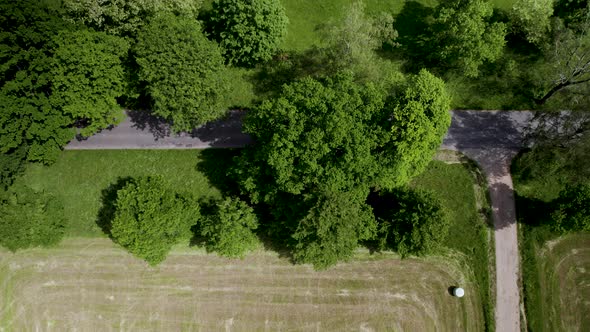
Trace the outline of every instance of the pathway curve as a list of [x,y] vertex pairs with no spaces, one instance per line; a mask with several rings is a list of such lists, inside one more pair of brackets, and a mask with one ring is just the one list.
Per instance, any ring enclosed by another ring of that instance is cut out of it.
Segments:
[[[524,111],[453,111],[451,126],[441,148],[459,151],[479,164],[487,178],[490,193],[495,233],[496,277],[496,302],[495,323],[497,331],[508,332],[520,332],[520,296],[518,284],[519,272],[519,258],[513,185],[509,170],[511,160],[522,147],[523,130],[532,119],[532,113]],[[227,118],[196,129],[192,132],[172,135],[168,126],[162,121],[139,112],[130,111],[127,118],[118,126],[102,132],[82,141],[73,141],[67,145],[66,149],[195,149],[214,147],[241,147],[251,142],[250,137],[241,132],[243,113],[239,111],[231,111]]]

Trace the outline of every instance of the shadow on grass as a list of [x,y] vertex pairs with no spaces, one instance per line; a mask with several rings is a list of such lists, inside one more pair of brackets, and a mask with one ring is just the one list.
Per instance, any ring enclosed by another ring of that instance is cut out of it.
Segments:
[[111,232],[112,222],[115,216],[116,208],[117,192],[128,184],[132,179],[131,177],[119,177],[117,181],[111,184],[105,189],[102,190],[101,195],[101,199],[102,205],[98,213],[98,217],[96,223],[107,236],[111,237]]
[[239,156],[241,149],[227,148],[229,149],[204,149],[200,154],[199,160],[196,165],[197,170],[205,175],[211,185],[219,190],[223,196],[238,196],[240,192],[238,184],[232,177],[230,173],[231,168],[234,164],[234,157]]

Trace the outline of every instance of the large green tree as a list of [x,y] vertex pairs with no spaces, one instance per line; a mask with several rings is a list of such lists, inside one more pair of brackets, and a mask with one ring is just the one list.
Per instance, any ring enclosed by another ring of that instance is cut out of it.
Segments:
[[430,42],[438,47],[430,54],[444,65],[457,70],[467,77],[479,77],[479,68],[486,62],[495,62],[502,54],[505,43],[506,27],[504,23],[492,22],[493,6],[488,0],[444,0],[438,5],[434,17],[433,34]]
[[555,203],[556,207],[551,216],[553,220],[553,227],[559,231],[563,232],[576,231],[590,231],[590,181],[585,183],[579,184],[571,186],[567,186],[566,189],[561,192]]
[[116,207],[110,231],[113,239],[119,244],[138,257],[142,258],[152,265],[156,265],[164,260],[173,245],[184,239],[189,239],[191,235],[191,228],[200,218],[198,204],[189,199],[178,194],[168,188],[161,177],[139,177],[130,181],[121,189],[117,192]]
[[258,226],[257,218],[252,208],[238,198],[226,198],[217,204],[214,213],[202,219],[200,225],[200,233],[204,237],[207,250],[216,252],[223,256],[244,258],[244,254],[254,249],[259,245],[259,241],[257,237],[253,232]]
[[47,193],[36,191],[28,187],[21,184],[15,184],[6,192],[0,192],[0,245],[5,247],[13,251],[21,249],[39,246],[47,247],[57,244],[63,238],[65,227],[65,221],[63,211],[63,205],[53,196]]
[[280,0],[216,0],[213,4],[213,8],[211,16],[211,22],[214,33],[224,51],[229,63],[250,66],[270,59],[279,46],[286,34],[288,21],[284,8]]
[[514,3],[510,15],[513,28],[516,32],[523,33],[527,41],[537,45],[541,45],[550,37],[551,23],[551,17],[553,13],[553,8],[554,0],[519,0]]
[[[279,97],[265,101],[249,113],[245,122],[246,131],[254,137],[255,144],[245,150],[237,162],[235,172],[242,189],[254,202],[267,204],[277,221],[269,229],[282,237],[294,240],[288,242],[299,261],[312,263],[318,267],[324,267],[349,256],[358,242],[372,234],[370,222],[363,218],[352,223],[352,219],[365,215],[364,201],[370,187],[393,188],[405,184],[424,169],[441,142],[450,122],[449,107],[450,99],[444,88],[444,82],[426,71],[422,71],[417,75],[409,78],[406,86],[400,88],[394,96],[388,97],[386,91],[371,84],[357,84],[352,74],[342,73],[330,78],[319,80],[306,78],[286,86]],[[351,238],[337,245],[343,235],[335,236],[326,230],[341,232]],[[336,213],[337,205],[341,205],[342,215]],[[323,212],[333,215],[328,218],[321,217]],[[337,221],[341,216],[350,222]]]
[[204,36],[200,25],[195,19],[166,13],[154,17],[138,34],[138,41],[133,50],[137,62],[139,66],[138,78],[146,85],[145,92],[152,100],[152,110],[154,114],[165,118],[173,122],[174,129],[178,131],[190,130],[197,126],[220,117],[226,111],[225,96],[227,89],[227,75],[222,56],[216,44]]
[[83,30],[59,33],[55,38],[56,49],[53,58],[54,65],[50,72],[51,76],[52,88],[51,103],[65,115],[75,120],[83,120],[85,125],[79,133],[83,136],[89,136],[110,125],[119,123],[123,116],[122,108],[118,104],[116,99],[124,94],[125,86],[125,76],[122,61],[126,58],[129,45],[125,40],[105,33]]

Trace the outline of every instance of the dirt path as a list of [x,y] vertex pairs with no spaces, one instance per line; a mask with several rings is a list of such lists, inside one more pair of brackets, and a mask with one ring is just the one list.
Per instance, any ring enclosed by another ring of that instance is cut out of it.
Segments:
[[[478,163],[487,176],[491,199],[495,229],[496,277],[496,310],[495,314],[496,330],[504,332],[520,331],[519,309],[520,305],[520,295],[518,287],[519,259],[513,187],[509,171],[510,161],[522,147],[523,129],[531,121],[532,113],[524,111],[452,111],[453,121],[441,148],[459,151]],[[243,113],[235,111],[229,114],[227,118],[196,129],[192,132],[172,135],[167,125],[160,120],[131,111],[128,118],[120,125],[110,130],[106,130],[83,141],[72,141],[65,149],[168,149],[172,148],[189,149],[196,149],[212,147],[240,147],[248,144],[252,140],[240,130]]]

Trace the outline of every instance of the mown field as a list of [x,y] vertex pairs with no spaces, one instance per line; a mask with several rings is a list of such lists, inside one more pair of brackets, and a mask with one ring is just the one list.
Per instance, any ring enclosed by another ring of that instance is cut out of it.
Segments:
[[536,264],[536,270],[529,270],[529,273],[535,273],[534,277],[538,282],[535,288],[538,293],[529,295],[527,303],[527,318],[531,331],[590,331],[590,234],[574,234],[547,241],[541,246],[535,246]]
[[[332,331],[482,331],[482,320],[477,293],[469,291],[475,287],[453,258],[437,258],[400,260],[391,254],[370,255],[361,253],[352,261],[321,272],[314,271],[308,266],[297,266],[271,252],[259,252],[249,255],[243,260],[230,260],[196,250],[180,249],[173,251],[166,261],[155,269],[115,246],[107,238],[68,238],[58,248],[25,250],[14,254],[0,250],[0,282],[2,289],[0,300],[0,325],[6,331],[110,331]],[[447,287],[462,284],[468,291],[463,300],[449,295]]]
[[[401,260],[391,253],[369,255],[364,249],[350,262],[322,272],[314,272],[310,266],[297,266],[275,252],[260,251],[241,260],[232,260],[205,253],[201,248],[180,244],[163,264],[154,269],[115,245],[103,235],[97,224],[97,216],[102,205],[104,190],[121,177],[141,175],[161,175],[173,188],[202,197],[219,197],[229,187],[225,172],[236,150],[111,150],[107,151],[65,151],[59,161],[50,167],[31,166],[21,181],[54,193],[65,204],[69,235],[58,248],[25,250],[14,254],[5,251],[0,252],[0,327],[14,331],[86,329],[104,330],[223,330],[227,327],[237,330],[358,330],[483,331],[490,328],[487,316],[493,309],[489,302],[485,229],[477,216],[481,201],[473,174],[462,164],[447,164],[436,161],[414,182],[415,186],[436,191],[452,214],[451,238],[461,234],[461,241],[448,240],[447,248],[437,257]],[[448,287],[461,284],[467,291],[467,297],[460,300],[449,295]]]

